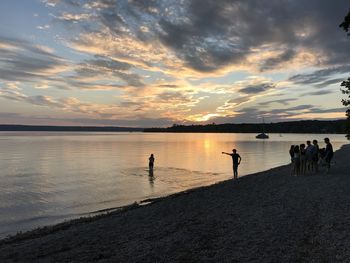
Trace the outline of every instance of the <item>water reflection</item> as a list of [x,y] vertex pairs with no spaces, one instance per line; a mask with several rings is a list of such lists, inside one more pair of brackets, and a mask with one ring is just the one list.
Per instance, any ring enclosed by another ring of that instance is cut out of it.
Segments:
[[[316,139],[321,142],[326,135],[298,135],[286,134],[282,136],[271,134],[268,141],[255,140],[255,134],[200,134],[102,133],[0,133],[0,166],[2,170],[0,174],[0,236],[41,225],[54,223],[89,212],[129,204],[136,201],[177,192],[190,188],[206,185],[232,178],[232,161],[222,157],[221,152],[236,148],[243,160],[239,168],[239,176],[268,169],[291,161],[288,152],[291,144],[299,144],[307,139]],[[331,138],[335,150],[348,140],[342,135],[327,135]],[[155,171],[149,169],[149,158],[151,152],[157,157]]]
[[153,169],[149,169],[149,182],[152,189],[154,188],[154,179],[155,181],[154,173]]

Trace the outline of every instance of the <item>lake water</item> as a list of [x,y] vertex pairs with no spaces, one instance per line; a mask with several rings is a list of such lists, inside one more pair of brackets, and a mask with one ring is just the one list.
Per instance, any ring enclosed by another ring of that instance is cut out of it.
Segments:
[[[94,211],[127,205],[137,201],[166,195],[199,186],[209,185],[232,177],[232,162],[230,156],[222,155],[222,151],[230,152],[234,147],[242,157],[242,162],[239,168],[239,176],[250,174],[288,163],[290,158],[288,152],[291,144],[300,144],[307,140],[317,139],[321,147],[325,146],[322,139],[327,136],[331,139],[335,150],[348,142],[343,135],[277,134],[270,134],[270,140],[256,140],[254,134],[207,134],[139,133],[66,133],[44,132],[0,132],[0,237],[41,226],[61,222],[65,220],[86,215]],[[154,176],[150,178],[148,170],[148,157],[152,152],[155,156]]]

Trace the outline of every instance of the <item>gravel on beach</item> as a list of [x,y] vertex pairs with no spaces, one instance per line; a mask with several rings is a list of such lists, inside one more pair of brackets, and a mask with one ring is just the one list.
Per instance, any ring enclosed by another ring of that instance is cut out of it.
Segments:
[[200,188],[158,199],[151,203],[143,206],[131,206],[126,209],[90,218],[77,219],[54,226],[46,227],[17,235],[0,241],[0,262],[223,262],[349,262],[350,255],[350,145],[345,145],[335,155],[335,163],[329,174],[320,173],[316,175],[291,176],[289,165],[279,167],[263,172],[243,177],[237,180],[230,180],[207,187]]

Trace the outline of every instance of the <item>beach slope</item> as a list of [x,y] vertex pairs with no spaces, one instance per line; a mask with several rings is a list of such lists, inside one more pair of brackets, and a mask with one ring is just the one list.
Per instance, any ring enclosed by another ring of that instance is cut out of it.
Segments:
[[350,144],[335,153],[335,163],[329,175],[321,174],[310,176],[290,176],[290,170],[288,166],[277,167],[268,171],[243,177],[236,181],[232,180],[159,199],[145,206],[133,206],[127,209],[92,218],[75,220],[55,226],[24,233],[8,239],[0,241],[0,262],[154,262],[203,262],[207,261],[226,262],[344,262],[350,259],[350,208]]

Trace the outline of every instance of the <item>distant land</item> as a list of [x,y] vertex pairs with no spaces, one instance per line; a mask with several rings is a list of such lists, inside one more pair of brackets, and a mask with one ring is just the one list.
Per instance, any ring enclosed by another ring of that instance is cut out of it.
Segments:
[[166,128],[148,128],[144,129],[144,132],[163,132],[184,133],[188,132],[199,133],[260,133],[264,131],[266,133],[327,133],[346,134],[347,120],[330,120],[326,121],[322,120],[305,120],[303,121],[296,121],[272,123],[258,124],[254,123],[230,124],[231,123],[223,124],[193,125],[180,125],[174,124],[173,126]]
[[53,126],[31,125],[1,125],[0,123],[0,131],[44,131],[67,132],[139,132],[144,130],[144,128],[122,127],[118,127],[106,126],[102,127],[94,126]]
[[104,127],[96,126],[69,126],[23,125],[16,125],[0,124],[0,131],[44,131],[67,132],[161,132],[184,133],[259,133],[263,132],[270,133],[330,133],[345,134],[346,132],[347,120],[330,120],[326,121],[316,120],[305,120],[303,121],[296,121],[259,124],[255,123],[251,123],[231,124],[233,123],[221,124],[193,125],[180,125],[174,124],[173,126],[165,128],[144,128],[124,127],[102,126]]

